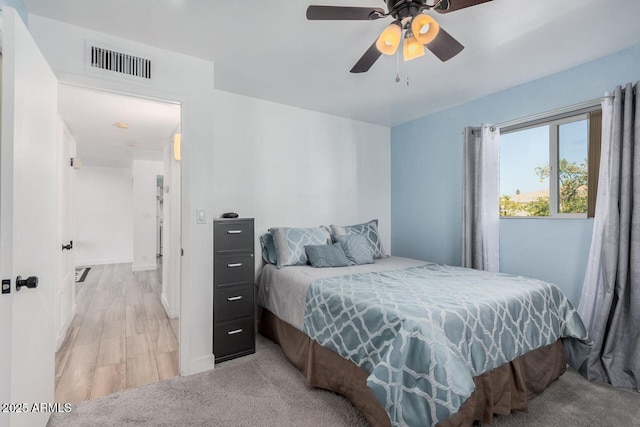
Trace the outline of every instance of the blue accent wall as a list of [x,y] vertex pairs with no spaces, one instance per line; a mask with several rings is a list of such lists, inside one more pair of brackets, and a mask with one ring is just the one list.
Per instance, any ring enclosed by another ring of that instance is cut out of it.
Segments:
[[[462,132],[465,126],[505,122],[601,97],[619,85],[640,80],[640,45],[615,54],[442,111],[420,118],[393,128],[391,132],[391,178],[392,254],[460,266],[461,238],[462,166]],[[592,233],[592,219],[500,219],[501,271],[537,278],[555,283],[562,288],[572,302],[577,305],[580,298]]]

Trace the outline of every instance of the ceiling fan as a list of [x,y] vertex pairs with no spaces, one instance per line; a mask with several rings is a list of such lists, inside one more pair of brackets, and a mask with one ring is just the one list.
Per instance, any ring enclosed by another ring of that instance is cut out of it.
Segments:
[[391,55],[395,54],[402,40],[402,32],[404,31],[403,54],[405,62],[424,55],[424,46],[443,62],[452,58],[463,50],[464,46],[443,29],[432,16],[422,13],[433,10],[442,14],[477,5],[492,0],[386,0],[388,12],[380,8],[364,7],[328,6],[312,5],[308,7],[306,14],[307,20],[375,20],[390,16],[395,19],[389,26],[384,29],[378,38],[351,69],[351,73],[362,73],[368,71],[382,54]]

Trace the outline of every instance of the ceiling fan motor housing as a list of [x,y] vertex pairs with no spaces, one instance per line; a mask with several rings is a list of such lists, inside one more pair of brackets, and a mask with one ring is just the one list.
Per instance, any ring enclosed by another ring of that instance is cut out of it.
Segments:
[[387,7],[389,14],[397,20],[402,20],[406,18],[416,16],[425,8],[426,4],[426,0],[386,0]]

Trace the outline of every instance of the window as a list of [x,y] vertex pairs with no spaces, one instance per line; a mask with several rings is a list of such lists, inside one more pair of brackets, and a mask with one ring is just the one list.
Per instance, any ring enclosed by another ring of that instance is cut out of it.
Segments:
[[541,121],[501,129],[500,149],[500,217],[593,217],[599,160],[601,112],[598,110],[575,113]]

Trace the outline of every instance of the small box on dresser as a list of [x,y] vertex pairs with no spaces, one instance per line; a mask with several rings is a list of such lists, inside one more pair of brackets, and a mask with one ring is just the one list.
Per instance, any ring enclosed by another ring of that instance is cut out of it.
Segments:
[[213,352],[215,356],[215,361],[219,362],[254,353],[255,349],[254,289],[255,275],[254,238],[254,218],[242,218],[238,219],[214,219],[214,278],[213,301]]

